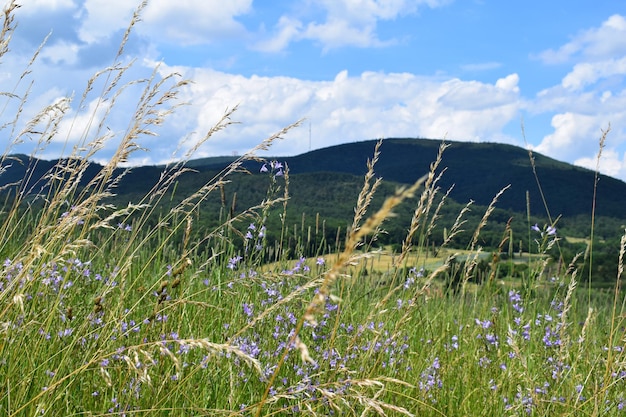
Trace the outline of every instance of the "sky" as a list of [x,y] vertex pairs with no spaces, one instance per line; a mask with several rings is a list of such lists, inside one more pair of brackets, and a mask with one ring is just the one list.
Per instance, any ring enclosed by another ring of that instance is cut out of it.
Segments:
[[[100,100],[102,76],[81,102],[88,81],[94,74],[114,64],[120,43],[139,2],[128,0],[21,0],[9,52],[0,59],[0,90],[29,97],[20,114],[25,121],[46,106],[71,97],[58,133],[39,154],[48,159],[70,154],[72,147],[95,132],[94,114],[111,138],[93,158],[101,163],[110,158],[133,117],[146,82],[130,83],[155,76],[155,81],[172,74],[192,82],[181,87],[175,100],[180,105],[152,135],[137,139],[143,149],[130,156],[130,164],[157,164],[175,160],[194,146],[229,109],[237,106],[232,125],[216,133],[196,151],[195,157],[242,154],[281,129],[301,119],[301,126],[291,130],[265,154],[276,156],[289,156],[342,143],[389,137],[444,139],[455,141],[494,142],[518,145],[569,163],[595,170],[600,138],[610,125],[600,160],[600,171],[626,181],[626,2],[611,0],[540,0],[514,1],[488,0],[149,0],[125,45],[119,65],[130,65],[108,101],[116,103],[109,107]],[[3,96],[2,125],[13,119],[18,100]],[[28,154],[39,145],[27,139],[14,149]],[[45,43],[25,78],[20,76],[45,38]]]

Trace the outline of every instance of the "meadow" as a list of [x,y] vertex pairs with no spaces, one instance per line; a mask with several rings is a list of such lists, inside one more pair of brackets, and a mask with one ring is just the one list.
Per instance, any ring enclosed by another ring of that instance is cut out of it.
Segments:
[[[139,7],[112,65],[87,80],[85,93],[72,105],[83,109],[96,97],[91,128],[79,133],[82,141],[44,179],[41,189],[26,189],[23,182],[4,186],[0,222],[0,416],[153,416],[385,415],[394,416],[614,416],[626,414],[626,362],[624,356],[624,294],[621,290],[626,234],[616,250],[615,286],[598,290],[579,268],[581,259],[593,256],[593,247],[564,261],[561,269],[553,254],[561,239],[557,220],[547,216],[544,224],[528,224],[524,231],[534,246],[519,262],[526,265],[520,277],[501,276],[507,262],[497,252],[485,253],[479,244],[480,233],[504,190],[494,190],[494,198],[463,250],[447,246],[464,228],[468,206],[461,210],[434,258],[427,243],[447,196],[437,187],[447,145],[442,143],[429,171],[412,186],[400,189],[376,209],[370,204],[381,183],[375,172],[380,148],[373,149],[360,193],[354,196],[354,216],[341,239],[321,245],[315,257],[303,257],[300,245],[286,246],[291,226],[283,222],[275,240],[268,241],[266,224],[270,218],[285,219],[289,206],[289,167],[276,160],[264,160],[257,155],[298,126],[297,122],[264,140],[208,182],[164,212],[158,210],[198,147],[232,122],[234,107],[178,161],[164,168],[162,177],[145,197],[120,208],[108,202],[120,180],[119,167],[140,149],[141,137],[148,136],[180,106],[177,96],[189,81],[170,76],[128,81],[123,49],[128,35],[141,16]],[[2,98],[16,105],[15,115],[2,113],[4,135],[9,139],[0,166],[17,163],[11,156],[14,145],[30,140],[36,158],[60,133],[71,99],[56,101],[30,120],[21,120],[28,89],[17,82]],[[214,229],[197,228],[195,220],[205,198],[217,192],[250,160],[258,164],[253,173],[267,179],[267,195],[256,205],[237,212],[227,208],[216,214],[221,224]],[[409,200],[416,202],[412,217],[406,219],[406,235],[394,254],[375,245],[393,211]],[[106,121],[123,91],[138,89],[136,113],[128,115],[128,130],[117,136],[106,129]],[[117,143],[116,153],[92,180],[82,181],[91,159],[108,143]],[[6,6],[0,41],[0,54],[8,54],[15,2]],[[504,229],[501,247],[506,247],[511,231]],[[25,68],[22,80],[37,76]],[[593,243],[594,218],[591,212],[590,231]]]

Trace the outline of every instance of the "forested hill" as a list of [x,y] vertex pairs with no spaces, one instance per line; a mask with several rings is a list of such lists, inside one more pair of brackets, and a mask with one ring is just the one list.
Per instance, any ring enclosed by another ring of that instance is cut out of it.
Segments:
[[[510,145],[487,143],[449,142],[449,146],[444,153],[440,167],[447,168],[440,182],[441,189],[446,190],[454,184],[450,197],[461,203],[472,200],[481,205],[489,204],[497,192],[507,185],[512,185],[499,200],[497,207],[525,213],[527,204],[526,192],[530,197],[531,212],[535,214],[546,214],[527,149]],[[559,215],[569,216],[591,213],[595,172],[533,153],[538,178],[551,214],[555,217]],[[388,181],[402,183],[411,183],[428,172],[431,162],[435,160],[441,141],[424,139],[385,139],[381,147],[381,155],[375,169],[377,175]],[[292,175],[319,172],[341,172],[360,176],[366,172],[366,160],[372,157],[376,141],[370,140],[333,146],[308,152],[297,156],[278,159],[288,164]],[[608,176],[600,175],[597,192],[597,215],[626,219],[626,183]],[[195,169],[213,169],[217,166],[212,158],[192,162]]]
[[[545,216],[545,210],[527,150],[515,146],[491,143],[448,142],[450,146],[445,150],[440,168],[446,169],[439,184],[443,192],[454,184],[450,197],[461,204],[473,199],[478,205],[488,205],[497,192],[507,185],[512,185],[499,200],[497,207],[526,214],[527,201],[526,194],[530,196],[531,213]],[[594,172],[533,153],[538,178],[552,216],[572,216],[591,213],[594,182]],[[370,140],[333,146],[308,152],[297,156],[275,158],[289,166],[291,175],[322,173],[332,181],[333,173],[350,174],[361,177],[366,171],[366,161],[372,157],[376,141]],[[388,182],[411,183],[428,172],[430,164],[435,160],[441,141],[424,139],[385,139],[382,144],[380,158],[375,168],[376,174]],[[626,183],[608,176],[601,175],[598,183],[596,215],[618,218],[626,218]],[[161,173],[162,167],[147,166],[135,168],[123,179],[117,190],[118,194],[148,192]],[[181,184],[182,188],[202,183],[235,158],[232,157],[216,157],[190,161],[188,165],[199,173],[180,177],[180,181],[189,181],[191,184]],[[27,163],[14,162],[0,177],[0,185],[14,182],[23,178]],[[40,178],[54,165],[56,161],[37,161],[38,171],[31,178]],[[251,172],[258,172],[261,164],[250,161],[247,166]],[[85,178],[95,175],[100,167],[94,163]]]

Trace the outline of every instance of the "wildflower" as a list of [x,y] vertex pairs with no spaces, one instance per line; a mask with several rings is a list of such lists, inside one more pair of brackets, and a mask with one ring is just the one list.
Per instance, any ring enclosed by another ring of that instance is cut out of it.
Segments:
[[237,264],[242,258],[243,257],[239,256],[239,255],[232,258],[230,258],[228,263],[227,268],[231,269],[231,270],[235,269],[235,268]]
[[284,175],[284,173],[282,169],[280,169],[276,172],[275,177],[280,177]]
[[60,339],[61,338],[67,337],[71,335],[72,335],[74,329],[72,328],[67,328],[63,330],[61,330],[57,333]]
[[490,320],[486,320],[482,321],[478,319],[475,319],[475,323],[480,326],[484,329],[487,329],[491,327],[492,326],[492,322]]
[[415,279],[413,277],[409,276],[406,280],[403,286],[405,290],[406,289],[408,289],[412,286],[411,285],[415,283]]
[[457,349],[459,348],[458,341],[458,336],[454,335],[451,338],[452,344],[452,348],[456,350]]
[[494,345],[497,347],[498,345],[498,339],[496,335],[492,334],[487,334],[485,337],[485,339],[489,344]]
[[260,172],[263,173],[268,172],[268,169],[266,164],[264,163],[260,169]]
[[320,257],[318,257],[316,261],[316,264],[319,265],[324,265],[325,263],[325,262],[324,258]]
[[245,315],[246,314],[249,318],[250,317],[253,315],[253,306],[252,304],[244,303],[242,307]]
[[490,379],[489,383],[490,389],[495,391],[498,388],[497,385],[493,379]]
[[531,226],[531,230],[535,231],[540,233],[543,238],[544,234],[548,236],[552,236],[556,235],[557,231],[556,227],[551,226],[547,226],[545,230],[545,232],[541,230],[537,224]]

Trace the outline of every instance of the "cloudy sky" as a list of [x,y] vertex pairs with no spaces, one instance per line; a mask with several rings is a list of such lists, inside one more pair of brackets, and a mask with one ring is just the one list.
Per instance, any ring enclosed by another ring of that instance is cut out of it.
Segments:
[[[611,125],[601,165],[602,172],[626,180],[626,2],[611,0],[542,0],[512,1],[490,0],[150,0],[127,43],[121,64],[133,63],[121,82],[149,77],[158,65],[158,78],[174,72],[194,82],[180,90],[180,101],[188,103],[155,130],[160,136],[140,139],[147,151],[134,154],[133,163],[161,163],[181,154],[232,106],[240,106],[232,119],[238,123],[216,134],[198,150],[197,157],[243,153],[279,129],[305,117],[305,123],[288,134],[269,153],[273,155],[293,155],[340,143],[387,137],[420,137],[466,141],[491,141],[526,146],[521,127],[523,123],[527,144],[540,153],[593,169],[602,130]],[[130,0],[22,0],[10,52],[0,61],[0,89],[22,95],[33,80],[24,116],[37,114],[37,110],[64,97],[74,97],[58,136],[41,155],[52,158],[69,152],[89,124],[92,114],[106,118],[104,125],[112,139],[96,156],[105,161],[127,126],[139,99],[142,84],[125,86],[110,112],[97,100],[102,90],[94,89],[80,108],[80,99],[92,74],[113,64],[121,39],[138,4]],[[19,76],[46,35],[50,35],[28,77],[18,84]],[[1,114],[8,121],[13,99]],[[19,150],[35,146],[27,140]]]

